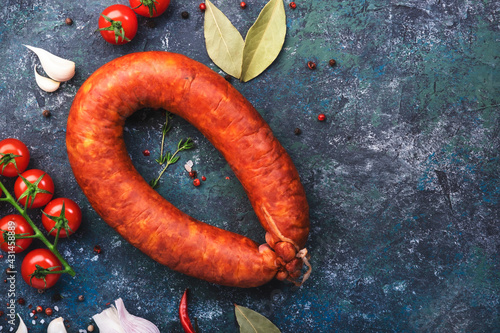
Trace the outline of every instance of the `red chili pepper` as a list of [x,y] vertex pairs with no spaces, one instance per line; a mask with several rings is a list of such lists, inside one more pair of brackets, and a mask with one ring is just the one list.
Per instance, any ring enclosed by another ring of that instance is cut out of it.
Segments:
[[179,316],[181,324],[185,332],[186,333],[196,333],[192,325],[188,315],[187,300],[187,295],[188,289],[186,289],[181,299],[179,309]]

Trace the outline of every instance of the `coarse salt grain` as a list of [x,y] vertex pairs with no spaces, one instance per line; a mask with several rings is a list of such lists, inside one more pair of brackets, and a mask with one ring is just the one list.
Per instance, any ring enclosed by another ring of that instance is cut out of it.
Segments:
[[57,311],[59,311],[59,309],[57,305],[55,307],[54,305],[54,310]]

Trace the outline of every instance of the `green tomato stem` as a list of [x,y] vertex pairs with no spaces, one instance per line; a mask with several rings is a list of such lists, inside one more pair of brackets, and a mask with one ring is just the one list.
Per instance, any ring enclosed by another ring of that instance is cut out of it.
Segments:
[[5,197],[0,199],[2,201],[10,203],[26,220],[30,224],[34,231],[34,235],[28,236],[23,237],[26,238],[35,238],[41,241],[58,259],[64,267],[64,270],[58,271],[59,272],[66,273],[73,277],[76,273],[59,252],[56,247],[57,243],[57,237],[53,244],[47,239],[37,226],[36,226],[28,215],[26,209],[20,206],[15,199],[6,188],[0,180],[0,187]]

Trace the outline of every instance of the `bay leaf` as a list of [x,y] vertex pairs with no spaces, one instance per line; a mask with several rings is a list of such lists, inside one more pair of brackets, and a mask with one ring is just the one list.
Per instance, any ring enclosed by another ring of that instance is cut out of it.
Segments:
[[240,80],[244,82],[251,80],[264,71],[276,58],[280,52],[284,43],[286,32],[286,17],[283,0],[270,0],[264,7],[256,20],[249,30],[245,38],[245,42],[243,51],[242,70]]
[[206,7],[204,25],[204,34],[207,51],[209,56],[218,67],[226,73],[240,79],[242,64],[242,56],[244,44],[243,38],[239,32],[225,15],[210,1],[205,1]]
[[280,333],[280,330],[268,319],[262,315],[257,312],[245,307],[235,304],[235,312],[238,323],[240,327],[240,333]]

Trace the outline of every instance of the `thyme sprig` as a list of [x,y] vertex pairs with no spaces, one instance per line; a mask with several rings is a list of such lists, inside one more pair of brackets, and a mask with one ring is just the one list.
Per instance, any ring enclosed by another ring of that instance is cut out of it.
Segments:
[[164,146],[166,134],[170,131],[171,127],[169,120],[173,118],[172,114],[168,112],[166,112],[166,120],[163,126],[162,127],[162,138],[161,142],[160,155],[158,159],[155,161],[161,165],[162,165],[166,162],[167,158],[167,157],[164,153]]
[[177,145],[177,147],[176,151],[172,154],[169,152],[166,153],[165,158],[165,165],[161,172],[159,174],[157,178],[150,181],[149,183],[152,188],[156,188],[161,177],[167,169],[169,165],[176,163],[179,159],[181,157],[177,155],[177,154],[182,151],[187,150],[194,148],[194,143],[192,139],[190,138],[186,138],[188,139],[181,139]]

